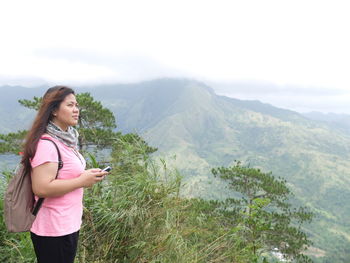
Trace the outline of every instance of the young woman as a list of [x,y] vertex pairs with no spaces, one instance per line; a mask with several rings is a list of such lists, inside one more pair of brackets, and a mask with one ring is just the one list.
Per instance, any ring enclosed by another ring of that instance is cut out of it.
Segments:
[[[79,231],[81,224],[83,207],[82,203],[84,187],[89,187],[101,181],[107,173],[97,169],[85,170],[85,160],[78,151],[78,132],[72,127],[78,124],[79,110],[73,89],[63,86],[56,86],[47,90],[32,127],[27,136],[24,147],[24,153],[22,161],[27,171],[31,171],[33,192],[37,197],[45,197],[44,201],[31,228],[31,236],[38,263],[73,263],[76,254]],[[56,175],[58,168],[58,154],[54,144],[40,138],[47,138],[55,142],[60,152],[63,165],[59,172],[56,180]]]

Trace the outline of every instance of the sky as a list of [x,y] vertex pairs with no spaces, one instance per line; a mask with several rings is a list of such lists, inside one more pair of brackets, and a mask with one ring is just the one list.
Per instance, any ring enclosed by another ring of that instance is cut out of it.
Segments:
[[194,78],[209,84],[220,94],[242,99],[253,99],[301,112],[312,111],[350,113],[350,18],[346,1],[332,0],[327,1],[319,0],[247,0],[243,1],[227,0],[146,0],[83,0],[1,0],[0,5],[0,85],[17,85],[28,86],[66,84],[71,86],[107,83],[135,82],[162,77]]

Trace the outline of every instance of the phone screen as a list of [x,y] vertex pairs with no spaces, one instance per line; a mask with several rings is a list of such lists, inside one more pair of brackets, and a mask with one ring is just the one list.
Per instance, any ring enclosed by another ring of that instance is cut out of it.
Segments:
[[102,171],[104,171],[109,172],[112,168],[109,166],[105,167]]

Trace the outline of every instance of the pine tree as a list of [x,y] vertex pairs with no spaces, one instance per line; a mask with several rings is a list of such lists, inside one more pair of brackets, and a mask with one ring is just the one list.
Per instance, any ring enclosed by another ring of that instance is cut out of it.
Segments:
[[[94,100],[90,93],[83,93],[75,95],[80,106],[80,116],[78,124],[76,128],[80,134],[79,139],[79,146],[82,151],[86,150],[89,147],[101,149],[112,148],[113,143],[121,134],[113,130],[116,128],[116,121],[112,112],[108,109],[102,106],[101,102]],[[22,130],[7,134],[0,134],[0,154],[7,153],[11,153],[18,154],[21,150],[21,146],[28,131]],[[41,97],[33,97],[33,100],[24,99],[18,101],[21,105],[29,109],[38,110],[40,106],[42,99]]]
[[288,202],[292,194],[287,185],[287,181],[281,178],[275,178],[271,173],[265,173],[258,169],[247,166],[243,166],[239,161],[232,167],[221,167],[212,169],[212,173],[217,176],[229,182],[229,186],[234,192],[236,198],[226,199],[224,212],[227,216],[231,218],[231,223],[233,227],[239,226],[246,243],[258,258],[262,253],[277,251],[283,254],[285,258],[292,259],[297,259],[302,262],[310,262],[310,259],[301,254],[304,249],[311,244],[301,227],[304,222],[311,222],[313,215],[307,208],[303,207],[295,208]]

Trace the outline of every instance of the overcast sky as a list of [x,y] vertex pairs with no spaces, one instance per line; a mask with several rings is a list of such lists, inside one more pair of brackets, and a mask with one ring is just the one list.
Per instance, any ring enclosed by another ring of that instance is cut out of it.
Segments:
[[301,111],[345,112],[350,114],[350,19],[347,1],[297,0],[288,1],[280,0],[209,1],[203,0],[138,0],[109,1],[99,0],[41,0],[1,0],[0,5],[0,84],[18,84],[28,86],[43,84],[63,84],[76,85],[102,83],[133,82],[160,77],[190,77],[209,83],[220,93],[243,99],[257,99],[281,107]]

